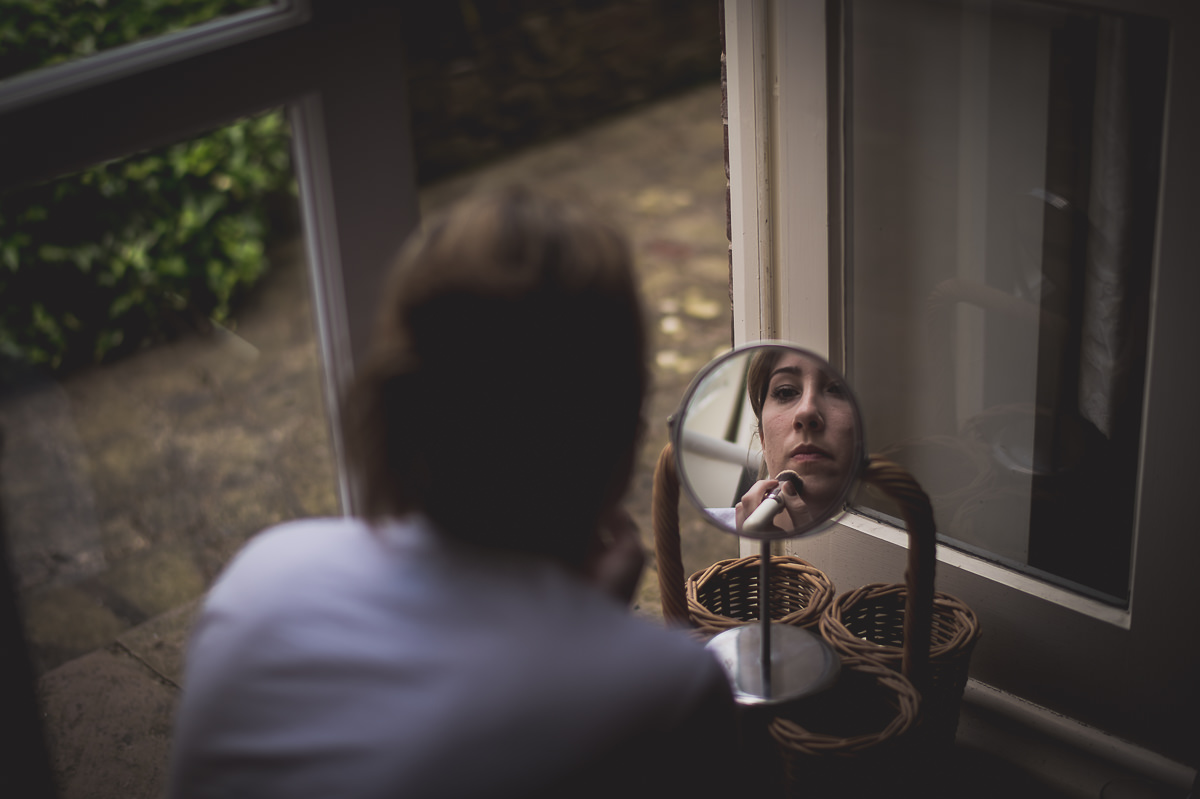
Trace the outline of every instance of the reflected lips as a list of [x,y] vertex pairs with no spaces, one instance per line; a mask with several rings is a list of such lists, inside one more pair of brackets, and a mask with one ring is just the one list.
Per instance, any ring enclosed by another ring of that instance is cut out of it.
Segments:
[[802,461],[812,461],[832,458],[830,453],[816,446],[805,444],[794,448],[789,455],[790,459]]

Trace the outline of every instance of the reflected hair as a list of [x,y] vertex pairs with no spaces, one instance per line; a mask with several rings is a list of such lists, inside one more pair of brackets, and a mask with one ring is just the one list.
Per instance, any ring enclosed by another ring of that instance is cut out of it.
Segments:
[[[761,441],[763,432],[762,417],[770,382],[771,373],[784,351],[773,346],[759,350],[753,355],[747,368],[746,383],[748,395],[755,418],[756,430]],[[757,477],[761,480],[770,477],[765,458],[760,465]]]
[[406,243],[391,273],[366,362],[347,393],[344,430],[349,464],[360,480],[365,515],[374,520],[422,511],[444,535],[497,548],[530,551],[571,562],[581,562],[599,514],[625,491],[632,469],[647,382],[645,330],[629,244],[615,224],[586,204],[515,186],[467,198],[429,222]]
[[747,368],[746,384],[751,405],[756,421],[756,426],[761,436],[762,430],[762,416],[769,387],[772,370],[782,356],[784,350],[774,347],[765,347],[754,353]]

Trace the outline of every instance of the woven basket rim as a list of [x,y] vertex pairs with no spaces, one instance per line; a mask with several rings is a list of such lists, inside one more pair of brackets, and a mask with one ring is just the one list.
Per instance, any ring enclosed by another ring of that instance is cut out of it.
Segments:
[[[844,615],[857,606],[886,598],[902,610],[908,590],[906,584],[890,583],[870,583],[839,595],[829,605],[819,624],[821,633],[840,652],[847,655],[859,655],[883,661],[893,668],[903,661],[903,647],[867,641],[853,634],[842,621]],[[972,609],[956,597],[945,592],[935,591],[932,612],[935,621],[930,642],[929,661],[931,665],[945,665],[970,655],[981,634],[978,618]],[[950,635],[937,636],[939,632],[943,633],[948,629],[952,631]]]
[[[744,620],[716,613],[704,606],[700,599],[701,590],[705,583],[747,570],[756,578],[760,567],[760,556],[753,555],[718,561],[695,573],[687,579],[685,588],[688,611],[693,624],[702,630],[710,632],[720,632],[753,623],[757,623],[758,619]],[[815,626],[826,612],[836,596],[836,590],[832,582],[824,572],[803,559],[788,555],[772,555],[771,560],[772,575],[788,574],[790,579],[806,582],[814,590],[806,606],[772,621],[795,626]]]
[[788,750],[814,756],[842,755],[851,756],[903,735],[916,724],[920,711],[920,695],[910,681],[899,673],[868,658],[848,656],[842,658],[842,669],[856,671],[871,676],[882,686],[896,695],[895,716],[884,728],[876,732],[848,737],[839,737],[809,730],[794,720],[778,716],[774,717],[769,724],[770,734],[778,745]]

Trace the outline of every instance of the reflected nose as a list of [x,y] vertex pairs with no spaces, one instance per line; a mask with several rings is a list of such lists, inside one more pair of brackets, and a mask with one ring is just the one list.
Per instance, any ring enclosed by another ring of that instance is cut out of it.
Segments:
[[806,427],[812,429],[820,429],[823,425],[823,417],[819,404],[816,399],[817,395],[814,391],[806,390],[797,405],[794,417],[794,424],[797,429],[802,429]]

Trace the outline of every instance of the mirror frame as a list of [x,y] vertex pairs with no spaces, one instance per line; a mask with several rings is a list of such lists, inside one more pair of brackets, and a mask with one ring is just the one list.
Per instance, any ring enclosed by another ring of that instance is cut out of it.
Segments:
[[[855,394],[842,373],[830,364],[826,358],[794,343],[780,340],[760,340],[737,346],[716,357],[699,370],[692,380],[675,412],[668,418],[669,438],[673,447],[676,469],[683,492],[710,524],[720,529],[748,539],[770,541],[813,535],[828,528],[847,512],[847,504],[857,485],[867,463],[863,417]],[[847,477],[840,494],[822,513],[801,529],[774,533],[748,533],[724,522],[710,512],[698,495],[687,473],[682,438],[688,411],[698,391],[708,378],[737,358],[749,357],[753,351],[767,348],[784,349],[817,361],[846,387],[846,395],[851,405],[856,424],[853,461],[858,464]]]

